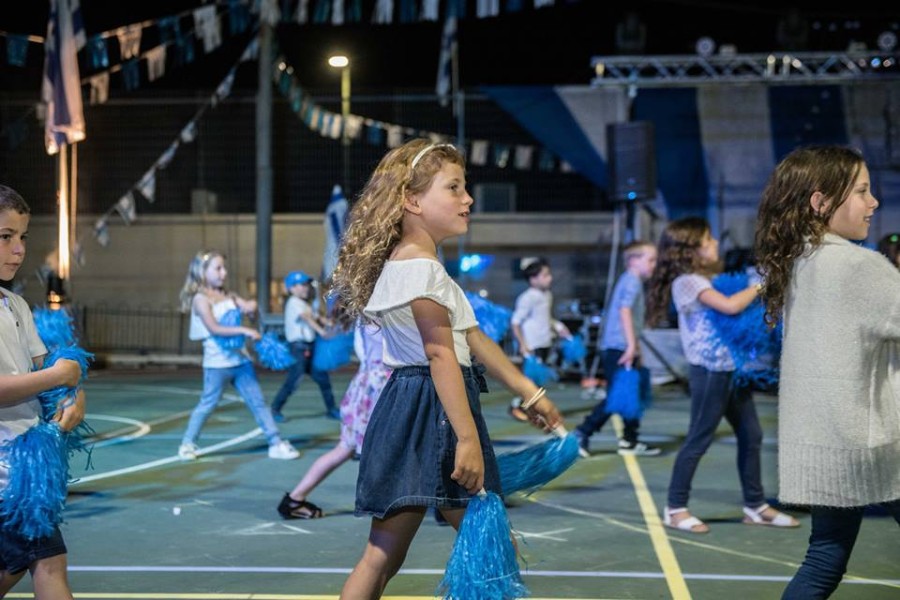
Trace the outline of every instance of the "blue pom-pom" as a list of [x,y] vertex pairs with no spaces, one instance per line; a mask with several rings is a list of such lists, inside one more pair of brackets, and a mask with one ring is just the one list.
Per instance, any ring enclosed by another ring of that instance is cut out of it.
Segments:
[[608,387],[608,393],[604,403],[604,409],[606,413],[611,414],[615,413],[620,415],[625,419],[637,419],[641,417],[644,407],[641,401],[641,381],[640,370],[636,368],[618,368],[613,374]]
[[510,321],[512,314],[511,310],[498,304],[491,302],[477,294],[466,290],[465,294],[473,309],[476,318],[482,331],[495,342],[500,343],[506,335],[510,326]]
[[94,354],[88,352],[82,348],[74,346],[60,347],[50,352],[45,359],[42,368],[46,369],[54,365],[59,359],[75,360],[81,368],[81,376],[76,386],[58,386],[42,392],[37,395],[41,403],[44,419],[49,420],[56,413],[59,402],[69,397],[74,396],[80,384],[86,379],[90,361],[94,359]]
[[76,343],[76,337],[72,317],[66,309],[59,309],[53,310],[42,306],[32,311],[38,335],[50,351],[60,347],[68,346]]
[[577,439],[572,432],[562,437],[553,437],[543,442],[529,446],[519,450],[498,455],[497,459],[503,492],[509,494],[520,491],[530,493],[562,474],[566,470],[579,458],[579,447]]
[[[212,336],[220,348],[227,350],[236,350],[241,349],[244,345],[246,340],[246,336],[242,334],[223,336],[216,335]],[[239,309],[235,308],[225,312],[218,321],[220,325],[234,327],[241,325],[242,321],[242,315]]]
[[67,493],[68,473],[68,452],[65,435],[56,424],[41,422],[0,447],[0,457],[10,465],[8,486],[0,493],[0,516],[7,527],[30,539],[48,536],[61,521]]
[[571,363],[578,363],[585,358],[587,352],[583,336],[580,334],[576,334],[562,341],[560,345],[564,360]]
[[552,368],[542,363],[538,358],[533,355],[528,355],[523,362],[523,373],[538,386],[543,386],[551,382],[558,381],[559,377],[558,373]]
[[446,600],[511,600],[529,596],[530,592],[522,580],[517,560],[516,552],[510,537],[511,527],[502,499],[496,494],[482,491],[479,495],[471,498],[459,529],[446,567],[444,576],[436,591]]
[[316,338],[313,351],[312,368],[318,371],[330,371],[341,367],[349,363],[353,354],[354,334],[350,332],[339,332],[329,336],[321,336]]
[[254,346],[261,364],[265,367],[272,370],[284,370],[295,364],[296,360],[291,353],[289,347],[273,332],[266,332],[262,337]]
[[[781,350],[781,321],[773,328],[769,328],[764,319],[765,313],[765,306],[760,298],[756,298],[745,310],[736,315],[727,315],[711,309],[708,310],[710,320],[714,328],[717,341],[729,349],[735,364],[735,382],[744,385],[756,385],[767,389],[778,384],[778,366]],[[720,273],[712,281],[714,289],[726,295],[731,295],[749,287],[749,276],[745,273]]]

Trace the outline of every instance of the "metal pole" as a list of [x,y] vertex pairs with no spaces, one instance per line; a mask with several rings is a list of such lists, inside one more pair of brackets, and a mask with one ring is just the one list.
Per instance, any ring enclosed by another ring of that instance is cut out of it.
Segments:
[[258,67],[258,90],[256,108],[256,231],[257,235],[256,268],[257,298],[261,326],[265,324],[265,318],[270,310],[270,297],[271,263],[273,172],[271,158],[272,96],[272,26],[261,21]]
[[341,108],[343,125],[342,130],[342,153],[343,151],[342,162],[343,173],[342,175],[343,187],[345,195],[349,195],[349,189],[350,141],[347,122],[350,112],[351,88],[351,67],[349,63],[342,69],[341,84]]

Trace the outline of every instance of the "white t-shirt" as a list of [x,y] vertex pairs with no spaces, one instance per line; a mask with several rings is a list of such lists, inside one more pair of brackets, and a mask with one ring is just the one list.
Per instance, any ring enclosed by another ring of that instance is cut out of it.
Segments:
[[[192,308],[189,335],[190,340],[203,340],[203,352],[202,367],[207,368],[229,368],[237,366],[250,359],[244,345],[239,349],[225,349],[220,346],[197,313]],[[211,309],[214,319],[218,322],[227,311],[238,309],[235,302],[231,297],[211,305]]]
[[512,324],[520,327],[526,344],[530,349],[551,347],[553,342],[553,329],[554,321],[551,315],[553,296],[550,290],[541,290],[534,287],[530,287],[518,296],[511,320]]
[[286,301],[284,314],[285,328],[285,337],[288,342],[302,341],[307,342],[313,342],[316,337],[316,332],[304,317],[314,314],[311,306],[307,301],[292,295]]
[[710,309],[699,300],[699,295],[705,290],[713,288],[711,280],[702,275],[693,273],[677,276],[672,284],[672,298],[677,310],[679,331],[685,356],[689,364],[701,366],[711,371],[733,371],[736,367],[730,351],[727,346],[716,341],[716,331],[709,317]]
[[459,363],[464,366],[471,366],[470,350],[466,338],[466,330],[478,326],[473,309],[463,291],[449,276],[443,266],[435,260],[423,258],[386,262],[364,311],[367,316],[381,321],[384,344],[383,364],[392,368],[414,365],[427,366],[428,362],[422,341],[412,313],[411,302],[419,298],[428,298],[447,308],[449,312],[456,356]]
[[[11,292],[5,290],[1,293],[7,297],[0,301],[0,374],[26,374],[34,370],[33,359],[48,353],[38,334],[30,308],[23,298]],[[10,440],[22,434],[38,422],[41,414],[40,401],[34,396],[19,401],[14,404],[0,406],[0,443]],[[8,465],[0,461],[0,489],[4,489],[8,483]]]

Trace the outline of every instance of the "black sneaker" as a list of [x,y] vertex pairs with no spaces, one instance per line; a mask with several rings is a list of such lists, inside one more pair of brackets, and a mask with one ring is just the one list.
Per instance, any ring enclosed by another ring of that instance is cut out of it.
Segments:
[[581,430],[576,428],[572,431],[578,442],[579,449],[582,456],[589,456],[589,436],[585,435]]
[[655,456],[661,454],[661,448],[657,447],[651,446],[643,442],[629,442],[621,438],[618,443],[618,454],[622,456],[630,455],[635,456]]

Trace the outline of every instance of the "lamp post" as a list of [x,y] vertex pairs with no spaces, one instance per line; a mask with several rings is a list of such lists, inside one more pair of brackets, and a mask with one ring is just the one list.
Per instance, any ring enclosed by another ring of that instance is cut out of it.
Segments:
[[350,142],[347,125],[347,120],[350,113],[351,83],[351,77],[350,62],[348,57],[344,55],[334,55],[328,58],[328,64],[332,67],[341,69],[341,99],[342,133],[341,137],[342,143],[342,167],[343,171],[342,178],[342,183],[345,195],[348,193],[349,174],[349,146]]

